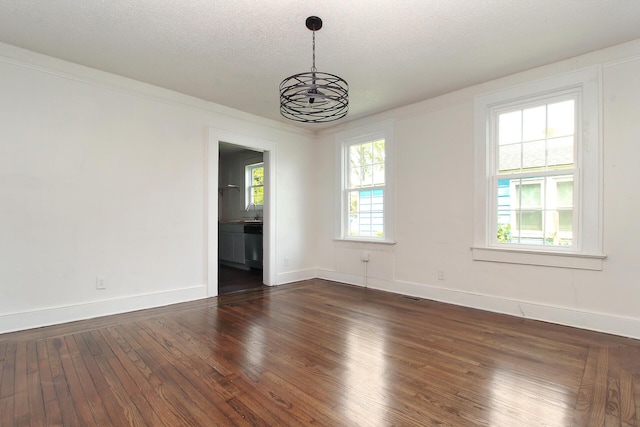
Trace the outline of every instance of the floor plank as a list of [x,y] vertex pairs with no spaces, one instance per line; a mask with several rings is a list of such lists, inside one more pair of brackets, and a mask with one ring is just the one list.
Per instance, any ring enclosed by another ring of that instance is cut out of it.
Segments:
[[640,341],[507,316],[319,280],[312,280],[271,288],[264,287],[205,300],[56,326],[0,335],[0,426],[9,425],[155,425],[320,425],[579,426],[637,426],[640,409]]

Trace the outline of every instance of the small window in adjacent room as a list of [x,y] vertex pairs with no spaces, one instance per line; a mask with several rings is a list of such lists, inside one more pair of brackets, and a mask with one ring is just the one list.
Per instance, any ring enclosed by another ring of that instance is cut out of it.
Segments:
[[389,243],[392,242],[392,188],[393,124],[391,120],[377,125],[341,133],[336,138],[339,161],[341,165],[339,213],[338,224],[338,239]]
[[245,168],[246,198],[247,209],[252,208],[250,207],[257,208],[264,206],[264,163],[259,163],[248,165]]
[[473,256],[478,260],[595,269],[602,268],[601,205],[601,172],[599,70],[593,68],[477,97],[474,106],[474,115],[476,154],[476,205]]

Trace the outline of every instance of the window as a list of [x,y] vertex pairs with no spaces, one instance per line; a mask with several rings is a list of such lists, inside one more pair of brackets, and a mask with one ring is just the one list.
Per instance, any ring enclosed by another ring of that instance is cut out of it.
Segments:
[[348,145],[347,150],[347,177],[346,194],[349,213],[347,225],[347,232],[348,236],[371,237],[384,237],[385,152],[385,139],[379,139],[373,141]]
[[254,208],[264,206],[264,163],[262,163],[247,165],[245,168],[245,173],[246,193],[247,209],[253,206]]
[[558,99],[544,100],[525,106],[510,107],[503,110],[495,109],[491,119],[490,128],[495,129],[491,136],[497,159],[492,174],[497,197],[495,243],[502,244],[533,245],[574,247],[576,243],[573,238],[573,207],[579,208],[573,197],[573,183],[576,170],[575,158],[576,138],[575,132],[576,114],[576,99],[572,94]]
[[386,122],[366,129],[360,129],[339,134],[336,139],[341,167],[340,189],[338,238],[349,240],[392,242],[391,187],[392,170],[393,122]]
[[474,116],[476,155],[476,203],[473,256],[476,260],[510,262],[551,266],[602,269],[601,210],[601,175],[599,69],[592,68],[478,97],[474,106]]

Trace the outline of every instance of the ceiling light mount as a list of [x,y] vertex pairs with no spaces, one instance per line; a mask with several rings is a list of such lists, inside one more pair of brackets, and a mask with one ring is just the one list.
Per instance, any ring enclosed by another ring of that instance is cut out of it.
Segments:
[[313,34],[313,64],[310,72],[299,73],[286,78],[280,83],[280,111],[282,116],[291,120],[309,123],[318,123],[334,121],[344,117],[348,112],[348,85],[345,80],[333,74],[317,71],[315,61],[315,32],[322,28],[322,20],[316,16],[311,16],[306,19],[305,25]]
[[321,29],[322,27],[322,19],[316,16],[311,16],[307,18],[305,23],[307,28],[312,31],[317,31]]

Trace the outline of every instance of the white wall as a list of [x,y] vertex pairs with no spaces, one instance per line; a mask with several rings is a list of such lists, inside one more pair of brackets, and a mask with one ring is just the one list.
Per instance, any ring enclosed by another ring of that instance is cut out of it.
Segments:
[[[219,160],[220,169],[219,178],[219,183],[222,191],[219,195],[219,220],[237,220],[254,217],[256,210],[252,207],[250,211],[246,211],[245,192],[245,167],[248,165],[258,163],[263,161],[263,153],[244,149],[243,151],[230,153],[226,154],[222,153]],[[259,217],[263,217],[262,207],[257,210]],[[227,185],[234,185],[239,188],[228,188]]]
[[[278,204],[276,251],[300,254],[299,261],[286,267],[282,261],[277,266],[277,282],[313,275],[313,264],[304,240],[287,238],[290,234],[305,235],[308,231],[306,222],[288,220],[291,215],[310,216],[311,207],[292,199],[311,186],[313,178],[306,173],[307,160],[312,158],[313,139],[310,133],[176,93],[0,44],[0,235],[0,332],[8,331],[194,299],[207,297],[207,147],[210,127],[273,142],[278,145]],[[105,277],[106,290],[96,290],[96,276]]]
[[[636,245],[640,238],[636,218],[640,208],[637,185],[640,180],[640,170],[635,163],[640,159],[640,41],[631,43],[483,84],[355,122],[322,134],[317,149],[316,158],[325,175],[336,176],[334,137],[336,132],[391,118],[396,120],[395,232],[397,244],[392,246],[338,242],[334,241],[334,203],[320,206],[318,237],[319,274],[323,277],[362,285],[365,281],[360,252],[366,250],[371,253],[367,282],[370,287],[490,310],[640,338],[640,267]],[[604,251],[607,255],[603,272],[472,261],[474,176],[473,171],[473,97],[479,94],[593,65],[602,63],[604,148]],[[336,190],[336,179],[318,181],[320,198],[329,201]],[[437,271],[444,271],[445,280],[438,280]]]
[[[639,41],[480,85],[324,131],[318,138],[295,128],[165,90],[0,44],[0,285],[0,332],[207,297],[207,146],[210,127],[277,143],[276,258],[277,284],[318,276],[364,285],[361,250],[370,251],[367,284],[371,287],[640,338],[640,285],[635,243],[640,237],[634,218],[639,208],[636,159],[640,158],[640,106],[640,45]],[[480,262],[471,260],[473,188],[472,102],[475,95],[594,64],[603,64],[604,116],[604,251],[608,255],[602,272]],[[334,133],[391,118],[396,119],[396,246],[334,242],[335,180]],[[107,290],[95,290],[96,275],[105,277]],[[437,270],[444,270],[446,280],[437,280]]]

